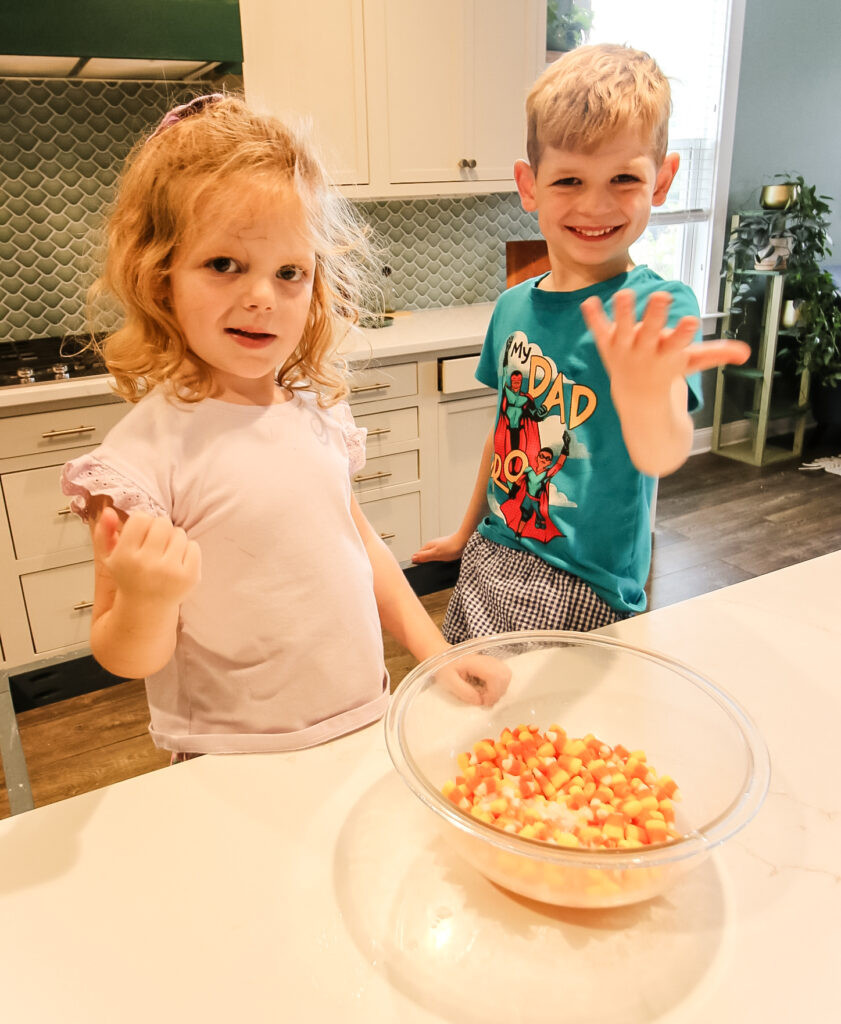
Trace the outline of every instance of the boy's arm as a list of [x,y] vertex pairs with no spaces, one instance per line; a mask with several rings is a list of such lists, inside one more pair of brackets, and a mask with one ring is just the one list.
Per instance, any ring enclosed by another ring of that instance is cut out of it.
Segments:
[[750,356],[750,347],[743,342],[722,340],[692,344],[698,328],[697,317],[684,317],[671,329],[666,326],[671,297],[667,292],[652,293],[641,321],[635,321],[635,294],[627,288],[615,294],[613,308],[614,320],[610,321],[597,297],[587,298],[581,307],[586,324],[594,336],[598,350],[611,381],[611,396],[620,419],[624,440],[632,462],[642,472],[651,476],[664,476],[678,469],[686,459],[691,448],[693,425],[687,406],[687,375],[723,364],[741,364]]
[[412,561],[417,564],[433,561],[452,561],[460,557],[471,535],[487,512],[487,489],[494,442],[495,426],[492,426],[484,444],[476,481],[461,524],[453,534],[431,540],[412,556]]
[[91,533],[94,550],[95,589],[90,642],[93,656],[110,673],[127,678],[142,678],[162,668],[171,657],[175,647],[180,605],[198,580],[200,572],[200,552],[197,544],[167,520],[136,513],[127,518],[111,506],[94,502]]
[[[375,598],[382,626],[420,662],[451,649],[448,644],[414,592],[395,558],[365,517],[357,500],[353,496],[351,511],[373,570]],[[450,690],[466,702],[493,704],[506,689],[510,672],[500,661],[486,656],[472,655],[457,663],[445,682]]]

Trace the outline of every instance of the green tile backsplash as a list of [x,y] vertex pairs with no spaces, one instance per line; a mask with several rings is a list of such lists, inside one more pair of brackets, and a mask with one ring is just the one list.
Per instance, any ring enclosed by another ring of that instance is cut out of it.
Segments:
[[[85,330],[85,292],[95,277],[104,223],[122,161],[133,143],[176,102],[194,94],[197,87],[158,82],[0,79],[0,282],[0,341],[18,340]],[[536,218],[523,212],[515,194],[495,194],[474,197],[365,202],[358,205],[379,236],[393,271],[391,281],[396,308],[416,308],[493,301],[504,288],[504,241],[538,236]]]

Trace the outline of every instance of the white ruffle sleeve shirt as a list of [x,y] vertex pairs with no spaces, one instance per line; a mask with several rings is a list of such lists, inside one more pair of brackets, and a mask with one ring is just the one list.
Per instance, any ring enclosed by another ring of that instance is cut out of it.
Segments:
[[383,715],[389,693],[371,566],[351,515],[351,474],[365,465],[365,430],[356,427],[345,402],[324,410],[311,392],[297,390],[288,402],[262,407],[237,405],[209,399],[193,405],[171,400],[158,388],[139,402],[111,431],[98,449],[66,464],[61,482],[74,510],[85,518],[89,495],[108,494],[118,509],[167,516],[201,546],[202,579],[182,605],[175,653],[167,666],[145,680],[154,743],[172,751],[203,752],[279,751],[307,747],[366,725]]

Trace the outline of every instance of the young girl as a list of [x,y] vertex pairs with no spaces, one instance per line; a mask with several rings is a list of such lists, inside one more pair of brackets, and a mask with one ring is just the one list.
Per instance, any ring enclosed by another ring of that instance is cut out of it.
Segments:
[[[99,663],[117,675],[146,678],[153,741],[177,754],[300,749],[368,724],[383,714],[389,691],[379,621],[421,661],[448,647],[352,495],[350,475],[365,463],[365,431],[354,426],[334,352],[355,318],[368,253],[366,235],[304,141],[277,120],[256,115],[238,98],[212,94],[175,109],[129,157],[108,231],[106,267],[95,291],[112,294],[124,308],[124,326],[105,340],[104,355],[122,396],[136,404],[95,451],[65,465],[62,486],[76,512],[90,523],[96,564],[91,648]],[[447,681],[465,701],[492,703],[506,686],[505,670],[492,659],[473,658]]]

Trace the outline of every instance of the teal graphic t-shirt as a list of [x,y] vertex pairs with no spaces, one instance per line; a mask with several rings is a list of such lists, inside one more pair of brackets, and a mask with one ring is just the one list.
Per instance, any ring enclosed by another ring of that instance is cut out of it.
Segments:
[[[650,512],[656,480],[637,471],[623,442],[619,417],[611,400],[609,379],[579,307],[588,296],[597,295],[610,313],[610,300],[617,290],[630,287],[637,295],[636,316],[641,317],[651,293],[664,290],[672,296],[668,322],[673,327],[683,316],[700,316],[693,292],[683,283],[665,280],[644,265],[575,293],[542,291],[537,286],[542,277],[531,279],[501,294],[492,316],[475,376],[499,393],[488,498],[490,513],[479,525],[480,534],[498,543],[529,552],[586,580],[602,598],[619,611],[638,612],[646,607],[645,586],[651,559]],[[690,412],[701,407],[700,374],[688,378]]]

